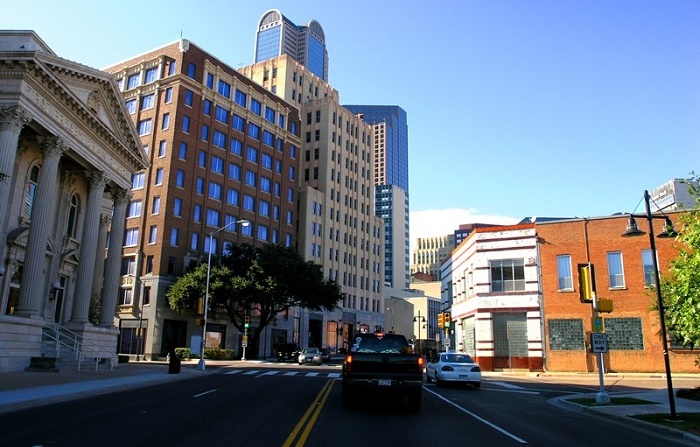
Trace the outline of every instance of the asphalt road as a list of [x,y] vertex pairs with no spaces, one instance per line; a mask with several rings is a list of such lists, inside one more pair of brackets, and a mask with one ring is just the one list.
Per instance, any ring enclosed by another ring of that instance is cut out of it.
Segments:
[[[0,444],[4,446],[240,446],[438,446],[442,445],[497,446],[521,445],[582,447],[587,446],[683,446],[682,441],[663,438],[634,426],[557,407],[550,400],[566,394],[595,392],[599,384],[567,378],[536,378],[490,377],[485,379],[481,389],[425,385],[421,412],[410,414],[402,407],[379,397],[367,397],[360,408],[345,410],[341,402],[339,369],[335,367],[258,366],[228,369],[217,374],[34,408],[0,415]],[[624,380],[608,385],[620,389],[663,388],[663,380],[646,379],[642,381]]]

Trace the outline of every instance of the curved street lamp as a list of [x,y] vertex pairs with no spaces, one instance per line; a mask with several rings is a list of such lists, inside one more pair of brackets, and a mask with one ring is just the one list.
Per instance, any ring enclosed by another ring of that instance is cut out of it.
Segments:
[[209,238],[209,248],[207,269],[206,288],[204,306],[203,325],[201,345],[200,359],[198,363],[197,369],[204,372],[206,368],[204,357],[204,353],[206,341],[206,335],[207,319],[209,300],[210,273],[211,269],[211,259],[213,239],[213,235],[225,229],[234,224],[239,223],[244,227],[249,225],[251,221],[245,220],[236,220],[234,219],[224,226],[210,233]]
[[636,222],[635,217],[648,219],[649,229],[649,237],[655,281],[654,287],[656,292],[657,304],[659,310],[660,326],[663,354],[667,384],[668,396],[670,408],[670,415],[669,419],[678,421],[679,417],[676,411],[668,349],[663,301],[660,286],[660,277],[653,225],[653,219],[665,219],[663,232],[656,236],[659,238],[672,238],[677,236],[678,234],[673,227],[671,220],[665,215],[652,215],[650,207],[650,197],[648,191],[644,190],[644,197],[646,214],[642,215],[638,215],[630,214],[626,230],[621,236],[625,237],[640,236],[646,233],[639,229]]

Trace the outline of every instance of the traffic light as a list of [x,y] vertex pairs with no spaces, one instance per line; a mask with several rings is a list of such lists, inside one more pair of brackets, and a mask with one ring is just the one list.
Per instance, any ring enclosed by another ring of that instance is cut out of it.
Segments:
[[250,317],[246,315],[244,318],[244,328],[247,329],[249,328],[250,324]]
[[444,313],[440,312],[442,313],[438,313],[438,327],[440,328],[444,328]]
[[579,290],[580,302],[585,303],[592,303],[594,299],[596,291],[594,265],[590,263],[578,264],[579,284]]
[[451,324],[451,313],[449,312],[445,312],[443,315],[443,324],[445,328],[449,328]]
[[199,297],[197,300],[197,307],[196,314],[199,315],[203,315],[204,311],[204,297]]

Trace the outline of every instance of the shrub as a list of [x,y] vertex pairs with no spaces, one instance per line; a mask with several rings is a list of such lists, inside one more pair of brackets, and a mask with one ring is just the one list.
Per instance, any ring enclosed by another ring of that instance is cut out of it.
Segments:
[[188,360],[191,358],[191,353],[190,348],[186,348],[182,347],[180,348],[175,348],[175,351],[176,355],[179,359],[183,359]]
[[232,360],[234,357],[234,351],[230,349],[220,349],[205,349],[204,354],[205,359],[219,360]]

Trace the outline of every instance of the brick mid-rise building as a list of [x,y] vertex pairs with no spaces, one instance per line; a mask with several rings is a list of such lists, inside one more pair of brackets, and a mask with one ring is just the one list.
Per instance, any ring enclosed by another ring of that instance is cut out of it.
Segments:
[[[194,336],[201,336],[202,327],[197,325],[195,311],[180,313],[170,310],[164,294],[192,261],[205,259],[210,251],[210,235],[212,255],[221,254],[229,243],[296,245],[297,207],[300,191],[300,122],[297,108],[259,85],[187,40],[180,40],[107,68],[115,76],[149,158],[150,168],[134,174],[127,217],[118,304],[120,336],[119,352],[153,358],[164,355],[171,346],[190,346]],[[225,315],[214,311],[208,315],[206,342],[208,348],[240,348],[241,337]],[[259,355],[269,355],[274,341],[287,341],[295,329],[290,316],[281,316],[265,336]],[[252,225],[240,226],[240,220],[248,220]]]

